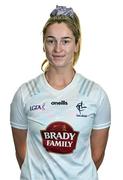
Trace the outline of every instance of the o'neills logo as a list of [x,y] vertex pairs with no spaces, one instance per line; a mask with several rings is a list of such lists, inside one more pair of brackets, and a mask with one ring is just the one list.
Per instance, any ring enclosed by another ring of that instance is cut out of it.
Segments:
[[68,103],[64,100],[63,100],[59,102],[54,102],[54,101],[50,103],[53,105],[68,105]]
[[64,122],[58,121],[60,122],[55,122],[49,125],[46,130],[41,130],[41,134],[43,141],[43,145],[47,151],[52,152],[65,154],[70,153],[74,152],[73,151],[76,147],[77,140],[79,132],[73,130],[73,128],[68,124]]

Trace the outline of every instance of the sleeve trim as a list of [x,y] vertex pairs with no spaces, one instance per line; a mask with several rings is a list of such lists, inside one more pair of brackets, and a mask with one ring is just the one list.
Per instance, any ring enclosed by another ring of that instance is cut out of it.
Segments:
[[19,124],[12,122],[10,123],[12,127],[20,129],[27,129],[29,128],[25,125]]
[[103,124],[96,125],[92,128],[95,129],[101,129],[110,127],[111,123],[111,121],[108,122]]

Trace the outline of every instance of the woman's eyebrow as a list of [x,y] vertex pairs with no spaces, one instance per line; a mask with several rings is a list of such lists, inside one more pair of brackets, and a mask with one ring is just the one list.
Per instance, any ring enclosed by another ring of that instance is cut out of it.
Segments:
[[[61,39],[72,39],[72,37],[66,36],[65,37],[61,37]],[[56,37],[52,36],[48,36],[45,38],[49,38],[58,39]]]
[[60,39],[72,39],[72,37],[66,36],[67,37],[63,37]]
[[48,36],[45,38],[56,38],[53,36]]

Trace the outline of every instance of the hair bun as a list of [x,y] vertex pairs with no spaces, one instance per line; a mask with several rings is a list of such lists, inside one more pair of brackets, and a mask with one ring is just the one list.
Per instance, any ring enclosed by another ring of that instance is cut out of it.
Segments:
[[56,5],[56,8],[51,12],[50,17],[62,15],[66,16],[70,17],[68,16],[72,17],[74,14],[74,12],[72,8],[68,8],[65,6],[60,6]]

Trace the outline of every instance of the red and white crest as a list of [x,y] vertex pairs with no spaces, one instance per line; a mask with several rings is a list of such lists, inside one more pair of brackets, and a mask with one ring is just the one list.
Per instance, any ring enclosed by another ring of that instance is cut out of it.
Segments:
[[40,130],[43,141],[43,145],[48,152],[62,153],[63,154],[72,153],[73,151],[76,147],[77,140],[79,132],[73,130],[73,128],[68,124],[64,122],[58,121],[53,123],[52,123],[45,129],[47,130]]

